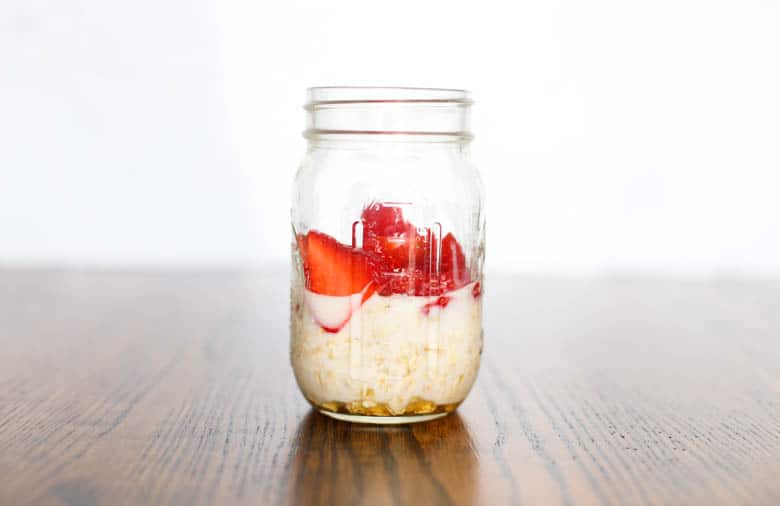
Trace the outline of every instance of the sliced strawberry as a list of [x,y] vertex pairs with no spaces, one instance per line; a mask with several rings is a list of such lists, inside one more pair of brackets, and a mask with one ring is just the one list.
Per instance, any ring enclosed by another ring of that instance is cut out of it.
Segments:
[[361,216],[363,224],[363,248],[378,255],[395,272],[418,269],[427,270],[430,263],[432,246],[435,246],[435,238],[428,229],[417,230],[412,224],[404,219],[402,211],[397,205],[373,202],[365,208]]
[[458,288],[464,286],[470,282],[470,276],[466,266],[466,262],[464,253],[460,245],[452,233],[448,233],[442,240],[441,269],[441,273],[443,277],[448,283],[452,283],[454,288]]
[[404,220],[402,210],[397,206],[374,202],[365,208],[360,216],[363,223],[363,248],[367,251],[375,253],[388,263],[391,269],[402,269],[410,262],[410,244],[415,239],[416,231],[410,224]]
[[412,228],[410,233],[397,236],[372,238],[364,243],[364,247],[384,259],[389,267],[394,270],[411,269],[427,269],[432,259],[431,251],[435,248],[435,244],[430,233],[419,233]]
[[460,245],[451,233],[445,236],[441,243],[442,251],[438,274],[436,272],[436,266],[430,262],[435,259],[435,241],[426,242],[421,259],[414,264],[408,261],[400,265],[391,261],[396,267],[393,272],[387,273],[384,277],[385,282],[379,293],[384,296],[394,293],[410,294],[419,296],[438,295],[467,285],[470,281],[470,274],[467,270],[465,256]]
[[407,232],[411,225],[403,219],[403,210],[396,205],[383,203],[371,202],[363,211],[361,216],[364,226],[364,237],[384,237],[401,235]]
[[444,296],[439,296],[435,301],[427,303],[423,306],[422,311],[424,315],[428,315],[431,309],[438,306],[443,309],[448,305],[450,301],[450,297]]
[[417,295],[436,295],[467,285],[470,278],[462,248],[452,233],[448,233],[441,241],[442,252],[438,269],[435,263],[437,259],[437,236],[429,228],[419,229],[404,219],[402,210],[396,205],[373,202],[363,210],[361,217],[363,224],[363,249],[381,259],[384,276],[377,280],[380,295],[402,294]]
[[325,295],[344,296],[362,292],[366,289],[364,300],[376,290],[373,284],[375,272],[379,270],[378,265],[370,255],[363,251],[354,249],[339,242],[330,236],[314,230],[308,233],[303,239],[299,239],[303,259],[307,288],[313,292]]

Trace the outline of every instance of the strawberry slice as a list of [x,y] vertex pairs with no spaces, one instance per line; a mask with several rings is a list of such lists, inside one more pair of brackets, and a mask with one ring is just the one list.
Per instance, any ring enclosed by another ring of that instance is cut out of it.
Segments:
[[324,295],[343,296],[364,292],[363,300],[367,299],[376,289],[374,282],[375,273],[379,270],[377,261],[364,251],[354,249],[339,242],[332,237],[320,232],[312,230],[299,239],[307,286],[312,292]]
[[472,288],[472,294],[475,299],[479,298],[481,296],[482,292],[481,284],[480,282],[476,282]]
[[396,205],[390,205],[382,203],[372,202],[363,211],[361,216],[364,226],[364,238],[399,236],[407,232],[411,226],[409,223],[404,220],[402,209]]
[[399,236],[369,238],[363,242],[366,250],[374,253],[385,260],[388,266],[393,270],[412,269],[422,269],[427,270],[431,260],[431,252],[435,247],[435,238],[426,229],[426,233],[419,233],[413,227],[410,232]]
[[442,249],[438,275],[436,274],[437,240],[436,236],[429,228],[419,229],[404,219],[402,210],[396,205],[373,202],[363,210],[361,217],[363,224],[363,248],[382,260],[382,265],[385,269],[384,274],[378,282],[380,295],[402,294],[417,295],[437,295],[469,284],[470,278],[462,248],[452,233],[448,233],[442,240],[441,245]]
[[361,217],[364,226],[363,231],[363,248],[378,255],[395,271],[406,269],[425,269],[430,261],[431,248],[435,238],[428,229],[424,229],[421,233],[409,222],[404,219],[402,210],[396,205],[372,202],[363,211]]
[[373,202],[364,209],[361,215],[361,219],[363,223],[363,248],[376,254],[387,262],[389,267],[394,270],[405,268],[410,261],[410,243],[415,237],[416,231],[411,224],[404,220],[402,210],[396,206]]
[[448,284],[451,283],[455,289],[464,286],[470,282],[470,276],[466,266],[466,262],[464,253],[460,245],[452,233],[448,233],[442,240],[441,269],[441,273]]
[[427,303],[422,308],[422,313],[425,315],[429,315],[431,309],[436,307],[445,308],[449,303],[451,299],[447,296],[439,296],[435,301]]

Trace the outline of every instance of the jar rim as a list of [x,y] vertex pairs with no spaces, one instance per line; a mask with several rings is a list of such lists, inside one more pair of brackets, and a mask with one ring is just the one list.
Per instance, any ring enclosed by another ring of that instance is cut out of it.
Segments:
[[464,106],[470,106],[473,102],[471,98],[471,92],[465,89],[449,88],[405,87],[371,86],[320,86],[307,88],[307,101],[303,109],[312,110],[320,106],[328,106],[344,104],[379,104],[390,103],[413,104],[450,104]]

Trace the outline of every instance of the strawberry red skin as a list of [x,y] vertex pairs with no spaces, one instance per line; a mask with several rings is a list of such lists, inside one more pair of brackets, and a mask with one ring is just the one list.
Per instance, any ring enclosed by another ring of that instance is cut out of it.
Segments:
[[424,315],[428,315],[431,309],[438,306],[443,309],[448,305],[450,301],[450,297],[444,296],[439,296],[435,301],[427,303],[423,306],[422,311]]
[[369,237],[388,237],[397,236],[406,233],[412,225],[404,220],[402,209],[397,206],[381,204],[383,203],[371,202],[363,211],[361,217],[364,227],[364,238]]
[[363,248],[380,256],[388,265],[391,269],[396,270],[407,268],[412,263],[419,265],[423,258],[425,251],[424,237],[419,237],[413,225],[404,219],[402,210],[396,206],[373,202],[364,209],[361,216],[363,224]]
[[354,249],[339,242],[332,237],[312,229],[306,236],[299,236],[298,242],[302,257],[307,288],[313,292],[325,295],[344,296],[362,292],[368,287],[364,296],[365,300],[375,289],[373,281],[379,268],[377,261],[370,255],[363,251]]
[[449,233],[442,239],[441,273],[457,288],[464,286],[470,282],[470,275],[466,268],[466,262],[464,253],[460,245],[452,233]]
[[470,275],[466,268],[465,256],[460,245],[452,233],[448,233],[442,240],[441,245],[442,249],[438,276],[434,264],[437,254],[437,237],[429,228],[419,230],[403,218],[402,210],[396,206],[373,202],[364,209],[361,217],[363,224],[363,249],[382,259],[382,265],[386,270],[382,279],[378,281],[380,295],[402,294],[417,295],[437,295],[464,286],[470,282]]
[[427,271],[433,257],[432,252],[436,249],[435,237],[428,232],[419,234],[416,229],[410,228],[408,233],[395,236],[368,237],[364,239],[364,248],[382,258],[387,266],[394,271],[417,269]]

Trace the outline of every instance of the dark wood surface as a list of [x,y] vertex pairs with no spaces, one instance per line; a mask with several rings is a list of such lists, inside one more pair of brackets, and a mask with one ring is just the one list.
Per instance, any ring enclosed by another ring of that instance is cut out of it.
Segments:
[[385,428],[338,423],[310,410],[297,390],[288,361],[288,291],[285,274],[172,274],[0,271],[0,505],[243,504],[433,505],[444,504],[631,504],[780,504],[780,283],[765,281],[559,280],[493,276],[487,280],[485,352],[479,378],[469,398],[454,415],[426,424]]

